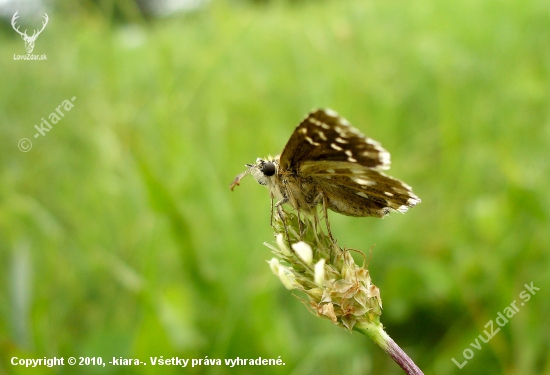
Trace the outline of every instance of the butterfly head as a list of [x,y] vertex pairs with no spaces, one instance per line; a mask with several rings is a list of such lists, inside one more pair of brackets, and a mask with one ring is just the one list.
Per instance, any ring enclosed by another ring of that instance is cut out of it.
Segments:
[[231,191],[236,186],[240,185],[240,182],[246,175],[251,174],[258,183],[268,187],[272,186],[274,179],[279,167],[279,158],[278,156],[274,158],[272,156],[265,159],[258,158],[254,164],[245,164],[248,168],[247,170],[237,176],[236,177],[231,185]]
[[266,160],[259,158],[257,159],[255,164],[251,164],[247,165],[249,167],[250,173],[259,184],[266,186],[270,185],[270,183],[274,178],[273,176],[277,173],[278,167],[278,160],[270,157]]

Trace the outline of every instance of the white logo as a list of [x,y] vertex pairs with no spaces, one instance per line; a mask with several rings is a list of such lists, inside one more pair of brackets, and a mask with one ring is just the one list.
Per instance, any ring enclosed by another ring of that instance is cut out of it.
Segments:
[[35,42],[37,38],[47,25],[49,18],[47,14],[44,14],[44,21],[41,30],[35,30],[31,36],[27,35],[26,30],[23,32],[20,31],[18,25],[16,28],[16,20],[18,17],[18,10],[12,17],[11,23],[12,27],[17,33],[21,35],[22,38],[25,42],[25,47],[28,54],[31,54],[34,48]]

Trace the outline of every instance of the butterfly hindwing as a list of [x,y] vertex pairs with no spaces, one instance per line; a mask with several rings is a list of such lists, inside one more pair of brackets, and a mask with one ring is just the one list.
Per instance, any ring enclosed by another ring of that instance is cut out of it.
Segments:
[[408,185],[381,172],[353,163],[345,162],[320,161],[322,162],[306,162],[301,165],[301,175],[305,178],[311,178],[326,197],[329,209],[350,216],[373,216],[382,217],[393,211],[405,212],[411,207],[420,202],[419,198],[413,194],[411,189]]

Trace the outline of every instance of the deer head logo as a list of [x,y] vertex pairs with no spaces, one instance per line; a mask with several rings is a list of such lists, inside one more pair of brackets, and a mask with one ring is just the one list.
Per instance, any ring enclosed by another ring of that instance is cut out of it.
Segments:
[[32,53],[37,38],[47,25],[49,18],[46,12],[44,16],[44,21],[41,30],[34,30],[33,34],[29,37],[26,33],[27,29],[25,32],[20,32],[18,25],[16,28],[16,20],[18,17],[18,11],[12,16],[11,25],[17,33],[21,35],[22,38],[25,42],[25,47],[28,54]]

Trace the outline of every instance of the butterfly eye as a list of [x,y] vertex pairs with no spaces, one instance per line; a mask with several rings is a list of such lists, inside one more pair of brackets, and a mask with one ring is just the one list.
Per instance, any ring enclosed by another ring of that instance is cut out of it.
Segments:
[[263,164],[262,169],[262,173],[266,176],[272,176],[274,175],[276,170],[275,165],[275,164],[271,162],[266,162],[268,163]]

